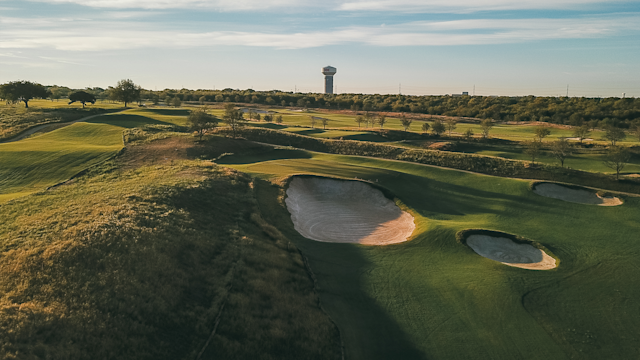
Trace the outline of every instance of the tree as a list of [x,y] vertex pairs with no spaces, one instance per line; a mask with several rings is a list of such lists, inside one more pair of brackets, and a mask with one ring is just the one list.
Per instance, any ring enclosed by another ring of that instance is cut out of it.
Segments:
[[283,122],[283,116],[281,115],[277,115],[275,118],[275,123],[278,124],[282,124]]
[[140,99],[141,87],[133,83],[133,81],[129,79],[120,80],[115,87],[110,89],[111,97],[115,100],[124,102],[125,109],[127,107],[127,103],[136,101]]
[[480,122],[482,133],[483,138],[488,138],[491,130],[493,126],[491,119],[486,119]]
[[365,112],[363,116],[363,117],[365,120],[366,127],[373,127],[374,119],[373,115],[371,113],[367,112]]
[[317,122],[317,118],[314,116],[309,116],[310,118],[311,127],[314,128]]
[[95,105],[96,99],[95,95],[88,93],[84,91],[78,91],[70,94],[69,97],[70,102],[68,103],[69,105],[75,102],[79,102],[82,103],[84,109],[86,101],[87,102],[89,102]]
[[377,115],[377,119],[376,122],[380,125],[380,129],[383,129],[384,124],[387,122],[387,119],[385,114],[380,113],[380,114]]
[[528,155],[531,159],[532,164],[535,164],[535,160],[539,155],[541,151],[542,147],[542,143],[534,140],[535,141],[528,142],[524,151],[524,153]]
[[619,180],[619,175],[621,170],[626,166],[630,159],[630,155],[629,151],[625,148],[620,146],[611,146],[608,150],[603,161],[604,165],[610,168],[616,172],[616,180]]
[[574,137],[578,138],[579,141],[582,145],[583,140],[589,137],[591,132],[589,127],[590,126],[585,124],[576,128],[575,129],[573,133]]
[[199,101],[201,104],[205,104],[203,103],[206,102],[206,98],[205,96],[201,96],[199,99]]
[[446,131],[445,126],[439,119],[436,119],[431,126],[432,131],[435,135],[439,136]]
[[540,125],[536,127],[534,131],[534,137],[539,140],[538,141],[542,142],[543,138],[549,136],[551,133],[550,129],[545,125]]
[[263,118],[265,122],[272,122],[273,120],[273,115],[269,114],[265,114]]
[[400,120],[405,132],[409,129],[411,125],[413,120],[409,118],[408,118],[404,115],[403,114],[400,118]]
[[25,108],[28,108],[28,102],[34,98],[46,98],[49,94],[48,90],[43,85],[27,81],[15,81],[0,85],[0,97],[9,102],[16,102],[21,101],[25,103]]
[[355,121],[358,125],[358,129],[359,128],[361,127],[361,123],[365,122],[365,120],[363,116],[359,115],[357,117],[356,115]]
[[422,130],[425,134],[426,133],[428,132],[430,128],[430,124],[429,123],[425,121],[422,126]]
[[187,119],[187,123],[190,131],[195,131],[198,135],[200,141],[207,130],[216,127],[218,123],[218,119],[212,115],[208,113],[206,108],[199,108],[194,110],[190,111],[189,115]]
[[604,139],[611,142],[611,146],[615,146],[617,142],[622,141],[625,137],[626,139],[626,134],[624,130],[620,128],[613,126],[608,126],[605,131]]
[[321,118],[320,120],[321,120],[323,127],[323,129],[326,129],[326,125],[329,123],[329,119],[325,118]]
[[556,141],[552,143],[551,149],[552,153],[560,162],[562,167],[564,167],[564,162],[567,157],[571,155],[571,145],[565,138],[561,138]]
[[171,105],[177,108],[181,106],[182,102],[179,97],[174,97],[171,101]]
[[446,128],[449,134],[450,137],[451,135],[451,131],[457,128],[457,121],[454,119],[450,118],[446,120]]
[[223,116],[223,121],[232,128],[233,136],[235,139],[237,131],[240,127],[244,126],[243,119],[243,115],[241,111],[235,108],[235,106],[232,102],[225,105],[225,112]]
[[473,137],[474,133],[472,129],[470,128],[468,128],[464,134],[464,137],[466,141],[470,141]]

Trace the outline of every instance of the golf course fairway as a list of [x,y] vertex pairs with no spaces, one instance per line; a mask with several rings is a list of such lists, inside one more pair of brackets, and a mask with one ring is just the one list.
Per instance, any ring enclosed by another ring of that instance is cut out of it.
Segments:
[[172,111],[183,116],[171,116],[133,109],[120,113],[98,116],[86,122],[78,122],[44,134],[37,134],[23,140],[0,144],[0,203],[33,193],[67,180],[80,172],[113,156],[123,148],[123,130],[148,124],[173,125],[186,122],[186,112]]
[[[270,152],[227,156],[217,161],[266,181],[258,181],[256,189],[261,212],[270,216],[265,221],[276,225],[303,253],[316,277],[322,305],[339,327],[348,359],[628,359],[640,357],[640,310],[636,301],[640,296],[638,259],[640,255],[639,231],[640,203],[638,197],[626,196],[623,205],[612,207],[587,206],[539,196],[531,191],[527,181],[481,175],[402,162],[352,156],[329,155],[298,150],[276,149]],[[305,238],[295,230],[284,201],[289,176],[302,174],[371,181],[395,194],[399,206],[414,217],[416,228],[408,242],[382,246],[320,242]],[[538,242],[550,250],[559,260],[555,269],[535,271],[508,266],[478,255],[470,248],[456,240],[456,232],[466,229],[485,229],[512,234]]]

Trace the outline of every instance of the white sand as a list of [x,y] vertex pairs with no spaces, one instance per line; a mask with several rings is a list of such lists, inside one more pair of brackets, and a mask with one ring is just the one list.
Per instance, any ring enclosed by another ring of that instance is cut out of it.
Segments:
[[535,186],[534,189],[534,193],[543,196],[563,200],[568,202],[604,206],[614,206],[621,205],[622,201],[618,198],[614,197],[600,197],[594,192],[586,189],[582,190],[574,189],[556,184],[548,183],[543,183]]
[[506,265],[525,269],[536,270],[546,270],[556,268],[556,261],[543,251],[527,244],[518,244],[507,238],[487,236],[488,235],[472,235],[467,238],[466,243],[470,247],[478,254],[486,258],[500,262]]
[[309,177],[296,177],[291,182],[287,191],[286,203],[296,230],[305,237],[314,240],[325,242],[344,243],[356,243],[368,245],[387,245],[406,241],[415,229],[413,218],[409,213],[403,211],[392,201],[384,196],[381,191],[363,182]]

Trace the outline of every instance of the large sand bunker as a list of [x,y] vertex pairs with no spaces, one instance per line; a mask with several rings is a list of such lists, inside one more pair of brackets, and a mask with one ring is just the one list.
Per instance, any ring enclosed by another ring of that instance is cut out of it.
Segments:
[[542,196],[553,198],[575,203],[605,206],[614,206],[621,205],[622,201],[616,197],[601,197],[594,192],[587,189],[576,189],[552,183],[541,183],[535,185],[533,191],[535,193]]
[[519,244],[507,238],[484,235],[470,235],[466,240],[467,245],[473,249],[478,254],[486,258],[497,261],[510,266],[526,269],[535,270],[548,270],[556,267],[556,260],[541,250],[529,244]]
[[291,182],[287,191],[286,203],[296,230],[302,235],[310,239],[324,242],[345,243],[356,243],[368,245],[384,245],[402,242],[406,241],[415,228],[412,216],[406,212],[402,211],[394,202],[384,196],[382,192],[368,184],[357,181],[347,181],[313,177],[295,177]]

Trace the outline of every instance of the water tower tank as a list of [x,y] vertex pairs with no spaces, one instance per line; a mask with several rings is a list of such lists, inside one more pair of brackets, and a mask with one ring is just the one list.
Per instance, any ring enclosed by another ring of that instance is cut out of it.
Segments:
[[322,68],[322,72],[325,76],[325,93],[328,94],[333,94],[333,75],[335,75],[337,71],[338,70],[334,67],[330,66],[327,66]]

